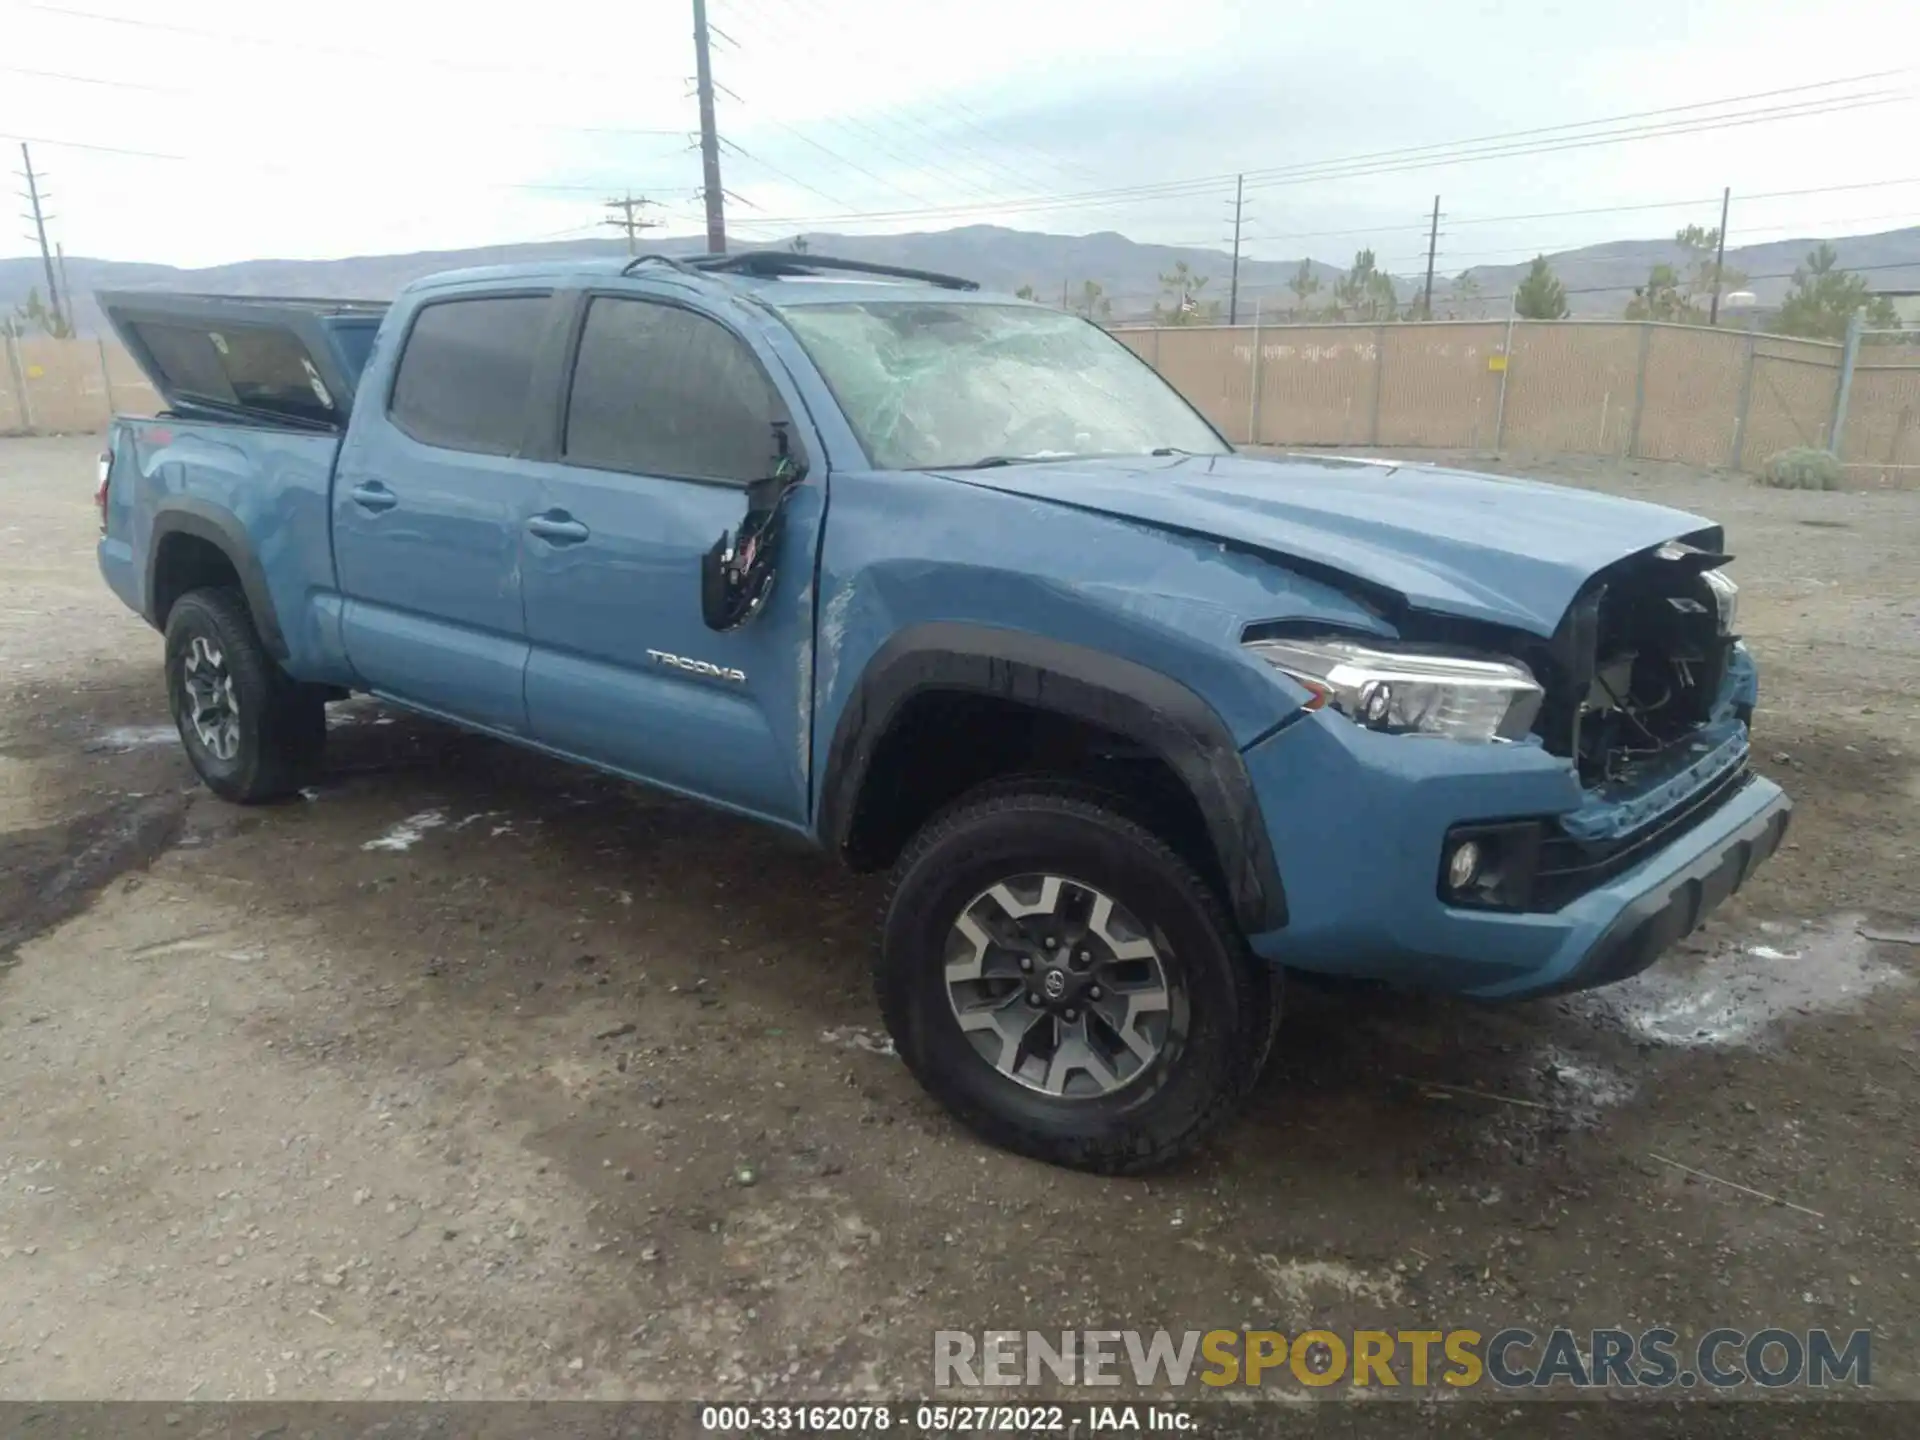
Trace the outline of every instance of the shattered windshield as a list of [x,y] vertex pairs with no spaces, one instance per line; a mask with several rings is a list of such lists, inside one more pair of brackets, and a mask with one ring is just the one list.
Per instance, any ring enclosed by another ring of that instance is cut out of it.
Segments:
[[1097,327],[1072,315],[1026,306],[921,300],[792,306],[781,312],[824,376],[875,466],[884,469],[958,468],[1070,457],[1164,453],[1221,454],[1228,448],[1186,402],[1148,366]]

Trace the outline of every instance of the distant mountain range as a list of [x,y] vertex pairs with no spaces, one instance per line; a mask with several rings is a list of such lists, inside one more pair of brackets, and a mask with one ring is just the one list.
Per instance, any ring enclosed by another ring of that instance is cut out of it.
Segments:
[[[1115,232],[1070,236],[978,225],[942,231],[885,236],[810,234],[804,238],[813,252],[961,274],[1004,292],[1031,285],[1042,299],[1054,300],[1091,279],[1102,286],[1117,320],[1144,318],[1163,293],[1159,277],[1181,262],[1207,281],[1200,295],[1226,304],[1231,258],[1221,250],[1141,244]],[[67,262],[82,334],[105,332],[92,293],[102,289],[192,290],[202,292],[388,298],[409,281],[440,270],[560,257],[623,254],[620,241],[588,240],[311,261],[267,259],[196,269],[71,257]],[[1611,242],[1550,255],[1576,315],[1617,315],[1654,263],[1684,264],[1685,256],[1671,239]],[[1920,289],[1920,226],[1832,240],[1843,267],[1864,271],[1873,289]],[[1790,273],[1818,240],[1796,239],[1729,248],[1725,263],[1751,277],[1749,285],[1763,307],[1776,306],[1788,290]],[[1479,291],[1478,300],[1454,299],[1451,279],[1436,279],[1436,314],[1505,315],[1507,296],[1527,267],[1523,262],[1468,270]],[[1240,266],[1241,321],[1251,320],[1257,303],[1266,315],[1284,314],[1294,298],[1286,287],[1300,262],[1243,259]],[[10,313],[44,277],[38,258],[0,259],[0,314]],[[1321,282],[1320,305],[1346,265],[1310,260]],[[705,247],[698,239],[656,241],[650,248],[669,254],[694,254]],[[1420,279],[1401,276],[1394,280],[1402,301],[1418,296]]]

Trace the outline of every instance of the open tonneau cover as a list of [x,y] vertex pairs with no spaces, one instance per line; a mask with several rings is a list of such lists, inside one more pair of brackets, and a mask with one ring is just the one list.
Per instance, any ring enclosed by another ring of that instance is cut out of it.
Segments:
[[116,332],[173,413],[336,430],[345,429],[359,377],[387,305],[377,301],[120,291],[99,293],[98,300]]

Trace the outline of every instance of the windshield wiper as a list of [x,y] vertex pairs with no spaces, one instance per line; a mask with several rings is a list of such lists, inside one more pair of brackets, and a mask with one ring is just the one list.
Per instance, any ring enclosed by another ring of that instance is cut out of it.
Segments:
[[944,469],[963,470],[971,470],[1002,467],[1020,463],[1031,463],[1047,457],[1032,457],[992,455],[965,464],[939,467]]
[[1177,447],[1166,446],[1153,449],[1149,452],[1151,456],[1156,457],[1194,456],[1198,453]]

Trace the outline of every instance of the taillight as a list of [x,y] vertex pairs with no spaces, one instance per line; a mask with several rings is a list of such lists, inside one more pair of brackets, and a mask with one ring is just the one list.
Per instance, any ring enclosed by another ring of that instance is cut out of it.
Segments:
[[110,452],[102,452],[97,458],[97,482],[95,494],[95,502],[99,515],[101,533],[107,533],[107,513],[112,456]]

